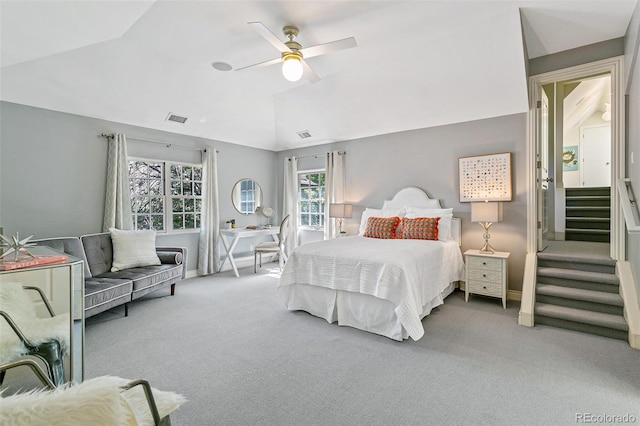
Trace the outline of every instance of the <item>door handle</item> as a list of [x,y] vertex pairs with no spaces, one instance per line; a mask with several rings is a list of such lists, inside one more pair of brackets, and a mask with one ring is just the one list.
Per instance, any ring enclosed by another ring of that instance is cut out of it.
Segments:
[[544,179],[543,180],[543,181],[548,182],[553,182],[554,178],[553,180],[553,177],[548,177]]

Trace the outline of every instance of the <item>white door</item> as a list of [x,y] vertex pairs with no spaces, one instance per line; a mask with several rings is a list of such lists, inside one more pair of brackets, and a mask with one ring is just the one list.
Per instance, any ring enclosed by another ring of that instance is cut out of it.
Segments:
[[609,123],[608,125],[581,127],[580,150],[580,178],[582,187],[611,187],[611,129]]
[[542,88],[540,88],[539,102],[536,131],[537,147],[537,248],[538,252],[544,250],[548,244],[549,222],[549,207],[548,196],[549,182],[554,181],[549,175],[549,116],[548,97]]

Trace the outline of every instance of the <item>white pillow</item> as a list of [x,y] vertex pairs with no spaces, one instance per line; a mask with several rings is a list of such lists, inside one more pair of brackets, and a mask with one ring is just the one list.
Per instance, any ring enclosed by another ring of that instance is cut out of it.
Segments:
[[363,235],[366,228],[368,218],[373,217],[380,217],[387,218],[395,216],[401,218],[405,215],[404,209],[378,209],[366,208],[362,215],[359,231],[359,235]]
[[439,217],[441,218],[438,223],[438,240],[446,241],[452,238],[451,236],[452,208],[444,209],[427,209],[415,207],[407,207],[405,217],[409,218],[428,217]]
[[126,269],[141,266],[160,265],[161,262],[156,252],[155,244],[156,236],[156,232],[152,230],[136,231],[129,231],[119,230],[115,228],[108,228],[111,235],[113,250],[113,258],[111,271],[115,272]]

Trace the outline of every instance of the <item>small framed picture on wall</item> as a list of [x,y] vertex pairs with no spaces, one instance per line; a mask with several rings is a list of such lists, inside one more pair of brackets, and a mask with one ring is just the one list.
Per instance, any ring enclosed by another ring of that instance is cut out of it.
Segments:
[[506,153],[491,154],[485,155],[459,158],[459,190],[460,202],[499,201],[512,201],[511,152]]

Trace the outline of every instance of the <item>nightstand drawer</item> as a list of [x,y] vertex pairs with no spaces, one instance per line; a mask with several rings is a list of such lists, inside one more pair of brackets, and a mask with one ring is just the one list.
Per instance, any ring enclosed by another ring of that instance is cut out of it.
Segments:
[[502,281],[502,273],[500,270],[494,271],[496,270],[488,270],[468,269],[468,279],[473,280],[493,283],[500,284]]
[[502,284],[500,281],[496,282],[478,281],[471,279],[466,283],[469,293],[477,294],[496,297],[502,297]]
[[503,259],[498,258],[494,258],[471,256],[467,256],[467,267],[473,269],[491,270],[500,271],[503,263]]

